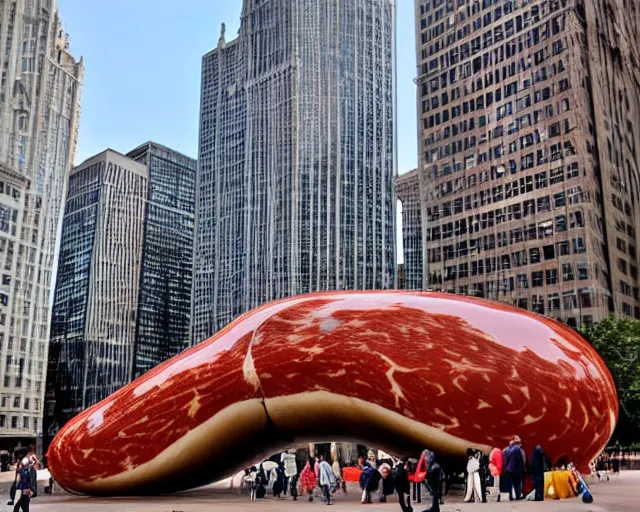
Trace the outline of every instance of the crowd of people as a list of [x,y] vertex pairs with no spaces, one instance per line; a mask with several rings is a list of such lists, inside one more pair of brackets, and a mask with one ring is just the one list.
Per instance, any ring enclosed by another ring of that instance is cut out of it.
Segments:
[[[488,454],[470,447],[467,451],[467,463],[464,477],[465,491],[464,501],[482,503],[505,500],[545,500],[544,473],[551,468],[541,446],[536,446],[528,456],[523,449],[521,439],[517,436],[503,449],[495,448]],[[427,512],[439,512],[445,496],[453,479],[453,475],[447,475],[441,466],[435,453],[425,450],[418,460],[410,458],[395,459],[391,457],[379,460],[371,450],[366,457],[361,455],[355,465],[343,471],[357,471],[362,503],[385,502],[390,494],[397,493],[402,512],[412,511],[412,489],[415,500],[417,488],[424,486],[430,496],[430,507]],[[269,493],[276,498],[285,499],[288,493],[294,501],[301,496],[312,502],[318,493],[325,505],[332,505],[337,492],[347,493],[342,467],[335,456],[330,463],[323,455],[307,455],[302,461],[292,453],[281,454],[279,463],[266,462],[246,470],[245,481],[249,488],[252,500],[263,498]],[[525,497],[524,484],[527,474],[533,483],[533,490]]]
[[316,489],[320,490],[322,494],[321,500],[328,505],[332,505],[334,495],[340,490],[346,493],[346,485],[342,478],[342,469],[336,457],[331,465],[322,454],[317,458],[310,454],[302,464],[294,453],[285,452],[281,454],[279,463],[267,461],[245,470],[244,483],[248,486],[251,500],[262,499],[270,492],[276,499],[285,499],[288,493],[295,501],[300,495],[307,496],[309,501],[313,501]]
[[615,452],[610,454],[605,451],[590,464],[590,474],[594,477],[599,481],[603,480],[610,481],[610,475],[620,475],[620,456]]

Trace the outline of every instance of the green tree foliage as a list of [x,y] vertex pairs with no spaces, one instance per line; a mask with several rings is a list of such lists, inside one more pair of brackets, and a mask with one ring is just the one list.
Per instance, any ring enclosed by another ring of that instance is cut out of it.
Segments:
[[620,420],[612,441],[617,440],[623,443],[636,442],[640,441],[640,321],[611,317],[584,329],[583,334],[591,343],[606,363],[612,374],[615,381],[620,402]]

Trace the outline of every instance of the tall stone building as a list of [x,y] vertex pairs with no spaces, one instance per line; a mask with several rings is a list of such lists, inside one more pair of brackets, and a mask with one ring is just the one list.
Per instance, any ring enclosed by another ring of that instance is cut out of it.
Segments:
[[0,287],[0,450],[39,441],[42,434],[42,416],[50,318],[50,296],[61,206],[76,148],[83,66],[73,58],[53,0],[0,0],[0,261],[2,276]]
[[[612,314],[640,317],[638,262],[638,234],[640,227],[640,5],[632,0],[421,0],[416,2],[420,167],[414,181],[420,195],[421,223],[411,222],[412,237],[422,236],[424,261],[413,259],[414,269],[405,268],[406,275],[423,272],[421,286],[504,301],[581,326]],[[401,199],[416,200],[413,192],[400,192]]]
[[223,30],[217,48],[203,57],[199,170],[197,190],[197,219],[194,282],[193,343],[203,340],[244,312],[270,300],[316,290],[392,288],[395,284],[395,202],[393,179],[396,172],[395,133],[395,0],[244,0],[239,37],[227,43]]
[[80,411],[104,398],[136,377],[186,348],[189,341],[196,161],[150,141],[124,156],[110,149],[82,163],[71,172],[63,226],[52,322],[45,418],[45,440],[47,444],[63,424]]

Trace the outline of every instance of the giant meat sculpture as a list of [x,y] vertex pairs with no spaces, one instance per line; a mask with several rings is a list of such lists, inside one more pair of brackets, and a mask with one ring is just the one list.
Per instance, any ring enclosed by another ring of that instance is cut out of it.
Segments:
[[48,450],[49,469],[58,483],[69,491],[94,495],[158,494],[183,490],[229,476],[256,460],[296,442],[328,440],[359,440],[396,454],[417,453],[428,447],[444,457],[463,457],[468,446],[485,450],[506,446],[515,434],[520,436],[527,452],[540,443],[553,462],[569,459],[582,469],[606,444],[616,424],[618,412],[614,382],[600,357],[580,335],[561,323],[504,304],[447,294],[400,292],[327,292],[294,297],[265,305],[241,317],[208,340],[167,361],[71,420],[59,433]]

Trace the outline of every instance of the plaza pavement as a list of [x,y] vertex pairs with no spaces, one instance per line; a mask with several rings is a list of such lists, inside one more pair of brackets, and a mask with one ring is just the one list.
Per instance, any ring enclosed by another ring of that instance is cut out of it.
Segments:
[[[115,511],[120,512],[187,512],[232,511],[285,512],[322,510],[325,505],[318,500],[314,502],[266,499],[251,503],[246,495],[240,496],[215,492],[207,488],[203,488],[178,495],[150,498],[132,498],[98,499],[78,497],[62,494],[51,496],[42,495],[32,501],[31,509],[35,512],[66,512],[70,511],[97,512]],[[640,471],[625,471],[619,476],[611,478],[611,482],[591,483],[591,490],[594,496],[594,503],[585,505],[578,499],[538,502],[511,502],[480,504],[464,504],[460,495],[447,496],[445,505],[441,507],[442,512],[515,511],[578,512],[637,512],[640,508],[638,497],[640,490]],[[359,494],[355,488],[347,495],[338,494],[331,511],[373,512],[399,511],[400,507],[395,499],[386,504],[360,505]],[[7,494],[6,487],[3,486],[0,496],[0,511],[11,510],[6,504]],[[428,507],[423,501],[422,506],[413,507],[416,512]]]

